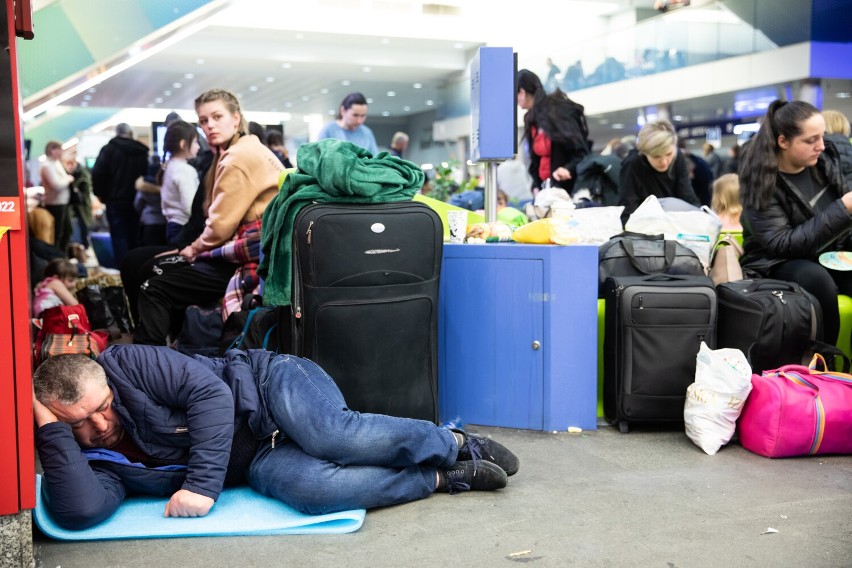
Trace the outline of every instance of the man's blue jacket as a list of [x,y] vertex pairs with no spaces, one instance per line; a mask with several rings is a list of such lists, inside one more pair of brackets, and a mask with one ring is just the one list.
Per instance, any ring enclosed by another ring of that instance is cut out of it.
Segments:
[[36,444],[43,472],[49,507],[57,523],[71,529],[82,529],[100,522],[113,514],[127,494],[169,496],[181,488],[216,499],[222,490],[235,428],[247,421],[256,439],[268,438],[277,428],[269,416],[258,387],[274,354],[262,350],[230,351],[222,358],[188,357],[168,348],[137,345],[116,345],[105,350],[97,360],[105,370],[114,398],[112,405],[130,438],[149,456],[175,462],[185,458],[186,468],[151,469],[104,459],[88,459],[72,436],[70,425],[59,422],[47,424],[36,430]]

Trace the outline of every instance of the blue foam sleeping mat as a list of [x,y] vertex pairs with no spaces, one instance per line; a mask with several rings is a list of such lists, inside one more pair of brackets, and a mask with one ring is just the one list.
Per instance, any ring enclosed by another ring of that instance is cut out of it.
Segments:
[[247,487],[230,488],[223,491],[208,516],[195,518],[164,518],[163,513],[168,499],[157,497],[133,497],[126,499],[113,516],[96,526],[83,530],[69,530],[59,526],[51,516],[42,493],[42,478],[39,474],[36,485],[37,501],[33,516],[36,524],[45,535],[60,540],[91,540],[169,538],[207,536],[274,535],[293,534],[337,534],[353,532],[360,528],[365,518],[365,510],[352,510],[323,515],[306,515],[277,500],[265,497]]

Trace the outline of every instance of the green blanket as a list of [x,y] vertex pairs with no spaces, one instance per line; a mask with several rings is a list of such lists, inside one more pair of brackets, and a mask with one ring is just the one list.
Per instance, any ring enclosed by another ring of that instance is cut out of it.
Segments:
[[424,182],[424,174],[417,164],[392,156],[387,152],[381,152],[374,157],[366,150],[352,143],[331,139],[302,145],[297,152],[298,170],[292,171],[283,178],[278,193],[265,210],[262,222],[261,245],[263,258],[257,271],[264,280],[264,305],[291,305],[293,226],[296,216],[303,206],[317,202],[374,204],[410,200]]

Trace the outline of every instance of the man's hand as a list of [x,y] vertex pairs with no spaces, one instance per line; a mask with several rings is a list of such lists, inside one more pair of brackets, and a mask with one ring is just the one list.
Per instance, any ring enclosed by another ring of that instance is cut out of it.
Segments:
[[164,517],[199,517],[206,516],[214,504],[214,499],[183,489],[174,493],[165,507]]
[[37,399],[33,392],[33,408],[34,420],[38,428],[46,424],[59,421],[54,413]]

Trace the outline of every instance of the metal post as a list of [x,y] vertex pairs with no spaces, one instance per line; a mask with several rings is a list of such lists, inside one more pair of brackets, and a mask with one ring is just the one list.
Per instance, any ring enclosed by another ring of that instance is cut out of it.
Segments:
[[486,218],[486,222],[493,222],[497,220],[497,173],[498,161],[492,161],[490,160],[485,162],[484,194],[484,205]]

